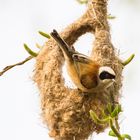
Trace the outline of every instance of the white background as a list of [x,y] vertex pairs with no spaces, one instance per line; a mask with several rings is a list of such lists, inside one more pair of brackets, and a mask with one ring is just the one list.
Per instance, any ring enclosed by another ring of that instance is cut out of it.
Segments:
[[[70,23],[77,19],[85,10],[87,6],[78,4],[75,0],[0,0],[0,71],[5,66],[22,60],[28,56],[23,47],[23,43],[26,42],[32,49],[37,51],[34,43],[38,43],[42,46],[46,39],[42,37],[37,33],[40,30],[50,33],[54,28],[60,31]],[[22,66],[14,68],[3,75],[0,79],[0,139],[3,140],[49,140],[47,127],[43,125],[40,115],[41,112],[40,107],[40,99],[38,90],[32,79],[35,60],[31,60],[31,61]],[[134,0],[134,2],[125,0],[110,0],[109,5],[109,13],[116,16],[116,19],[110,21],[112,38],[112,42],[120,52],[120,56],[125,59],[133,53],[136,55],[132,63],[127,66],[124,70],[123,75],[124,76],[123,83],[121,103],[122,103],[124,111],[120,117],[121,129],[122,133],[128,133],[132,136],[133,140],[138,140],[140,137],[139,133],[140,117],[140,81],[139,83],[140,75],[140,26],[140,4],[139,0]],[[89,33],[87,36],[81,37],[75,45],[78,50],[89,55],[92,42],[92,37]],[[111,140],[116,139],[107,136],[108,129],[104,133],[92,136],[94,140]]]

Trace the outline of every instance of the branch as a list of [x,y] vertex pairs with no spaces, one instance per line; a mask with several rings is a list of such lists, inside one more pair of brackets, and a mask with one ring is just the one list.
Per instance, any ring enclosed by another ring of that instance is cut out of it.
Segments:
[[113,124],[113,122],[111,118],[109,122],[110,127],[116,136],[117,138],[118,136],[119,140],[123,140],[120,133],[119,132],[115,127]]
[[0,76],[1,76],[6,72],[16,66],[22,65],[27,62],[33,58],[33,56],[30,56],[28,57],[24,60],[15,64],[7,66],[0,72]]

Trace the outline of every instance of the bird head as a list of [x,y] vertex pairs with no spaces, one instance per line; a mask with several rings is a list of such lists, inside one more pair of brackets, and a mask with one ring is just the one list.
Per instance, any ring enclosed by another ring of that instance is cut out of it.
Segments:
[[116,77],[115,73],[113,69],[107,66],[103,66],[99,68],[98,78],[99,82],[99,84],[107,88],[108,87],[112,85],[115,81],[115,77]]

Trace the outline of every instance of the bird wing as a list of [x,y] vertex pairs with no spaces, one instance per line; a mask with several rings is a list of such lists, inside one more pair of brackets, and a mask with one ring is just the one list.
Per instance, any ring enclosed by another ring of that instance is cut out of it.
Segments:
[[79,53],[74,53],[72,56],[73,60],[77,62],[85,63],[86,64],[93,63],[93,61],[87,56],[83,54]]
[[83,55],[81,56],[78,55],[78,59],[77,60],[75,56],[75,62],[74,60],[75,67],[77,71],[80,81],[83,86],[88,89],[95,88],[97,86],[98,82],[98,70],[99,66],[90,59],[86,58],[88,57],[83,57]]

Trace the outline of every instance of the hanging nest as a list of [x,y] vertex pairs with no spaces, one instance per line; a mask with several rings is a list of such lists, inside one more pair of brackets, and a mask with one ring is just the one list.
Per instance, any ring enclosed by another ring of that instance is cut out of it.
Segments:
[[65,82],[62,73],[62,68],[64,63],[64,59],[63,55],[61,51],[54,40],[50,39],[45,44],[43,48],[40,52],[36,59],[36,62],[34,79],[37,84],[40,91],[41,103],[42,115],[44,122],[49,128],[49,135],[56,140],[85,140],[94,132],[100,133],[100,132],[104,131],[107,125],[101,125],[94,123],[89,114],[89,111],[92,110],[97,114],[100,119],[102,116],[101,109],[104,109],[110,100],[110,95],[114,96],[116,102],[118,102],[119,96],[119,91],[121,87],[121,83],[122,65],[120,59],[119,59],[111,42],[108,23],[107,22],[107,0],[91,0],[88,4],[88,8],[84,15],[76,21],[70,25],[64,30],[60,34],[71,47],[79,37],[84,34],[88,32],[92,33],[95,37],[91,53],[91,58],[101,65],[109,66],[115,71],[116,75],[116,83],[115,83],[105,91],[100,92],[87,95],[83,95],[83,93],[77,89],[71,89],[65,86]]

